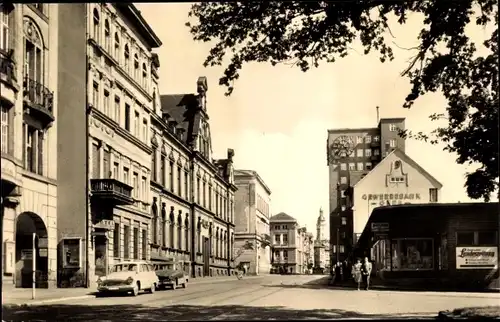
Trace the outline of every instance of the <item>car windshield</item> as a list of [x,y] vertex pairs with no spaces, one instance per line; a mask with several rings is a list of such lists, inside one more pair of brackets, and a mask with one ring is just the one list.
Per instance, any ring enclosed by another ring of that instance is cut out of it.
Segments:
[[128,272],[126,271],[133,272],[137,272],[137,268],[138,268],[137,264],[116,264],[118,265],[114,265],[112,272]]

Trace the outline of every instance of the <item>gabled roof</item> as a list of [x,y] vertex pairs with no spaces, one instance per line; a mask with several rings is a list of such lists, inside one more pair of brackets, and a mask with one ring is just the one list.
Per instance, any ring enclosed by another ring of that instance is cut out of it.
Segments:
[[270,222],[292,222],[296,223],[297,221],[296,219],[289,215],[283,212],[282,212],[275,215],[270,218]]
[[400,149],[396,148],[383,159],[367,174],[356,183],[354,187],[358,186],[362,182],[372,173],[383,164],[387,161],[390,155],[394,154],[416,169],[420,173],[430,181],[435,186],[439,189],[442,188],[443,185],[429,173],[424,169],[421,166],[402,151]]

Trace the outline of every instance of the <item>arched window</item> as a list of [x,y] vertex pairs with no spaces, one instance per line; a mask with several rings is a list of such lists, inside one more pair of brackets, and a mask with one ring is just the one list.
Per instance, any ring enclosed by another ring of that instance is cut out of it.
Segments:
[[105,39],[105,49],[110,53],[111,53],[111,49],[110,44],[111,46],[111,40],[110,25],[108,20],[106,18],[105,23],[105,34],[104,32]]
[[126,71],[129,72],[130,64],[130,53],[128,44],[126,44],[124,50],[124,66]]
[[97,8],[94,8],[93,13],[93,36],[97,43],[100,43],[100,16],[98,11]]
[[[26,57],[25,64],[25,75],[32,81],[28,83],[30,90],[30,95],[35,95],[34,99],[38,98],[39,95],[43,95],[42,90],[37,86],[30,84],[34,81],[43,84],[43,67],[44,63],[43,40],[38,28],[31,19],[27,18],[24,21],[25,52]],[[34,93],[31,93],[31,88],[33,88]]]
[[171,210],[170,217],[170,237],[169,235],[170,239],[169,247],[171,248],[175,248],[174,240],[175,224],[175,220],[173,210]]
[[181,211],[179,211],[179,213],[177,221],[177,228],[178,234],[177,238],[178,242],[178,248],[179,250],[183,250],[182,243],[183,239],[182,232],[182,218]]
[[120,39],[118,33],[119,32],[115,32],[115,39],[114,50],[114,54],[116,59],[120,60]]
[[147,68],[146,63],[143,63],[142,68],[142,72],[143,86],[146,90],[147,88],[148,79],[147,74]]
[[166,247],[167,243],[166,235],[167,237],[166,230],[166,225],[167,221],[165,205],[164,202],[162,206],[162,211],[161,215],[162,215],[160,226],[161,225],[160,241],[161,239],[162,246]]
[[185,250],[189,252],[194,250],[190,249],[190,241],[189,226],[189,222],[188,218],[189,214],[186,214],[185,223],[184,221],[185,237]]
[[137,80],[139,80],[139,74],[140,76],[139,67],[139,62],[138,55],[136,54],[134,54],[134,78]]
[[219,228],[216,229],[215,244],[215,257],[218,258],[219,258]]

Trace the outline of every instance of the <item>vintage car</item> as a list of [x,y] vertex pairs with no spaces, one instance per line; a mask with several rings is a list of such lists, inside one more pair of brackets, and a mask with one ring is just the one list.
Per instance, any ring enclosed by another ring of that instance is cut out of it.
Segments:
[[162,265],[155,265],[156,273],[159,280],[158,288],[163,289],[167,287],[167,286],[174,290],[178,287],[181,286],[186,289],[189,277],[182,269],[178,268],[176,264],[164,264]]
[[139,291],[144,290],[154,293],[159,284],[159,281],[153,266],[144,261],[132,261],[128,262],[123,262],[113,265],[109,274],[105,277],[101,277],[97,280],[98,286],[98,295],[103,296],[101,295],[112,293],[130,293],[134,296],[138,295]]

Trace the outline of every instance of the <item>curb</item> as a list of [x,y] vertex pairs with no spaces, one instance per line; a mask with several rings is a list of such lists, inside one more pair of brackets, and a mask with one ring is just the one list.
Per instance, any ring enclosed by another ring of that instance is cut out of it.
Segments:
[[[95,295],[83,295],[81,296],[65,297],[42,300],[38,300],[40,301],[34,300],[33,302],[15,303],[9,303],[1,305],[4,308],[14,308],[34,306],[52,303],[59,302],[64,302],[73,300],[90,299],[95,298]],[[212,283],[225,282],[237,280],[236,277],[229,279],[222,279],[212,280],[208,279],[195,282],[190,282],[190,284],[198,285],[199,284],[205,284]],[[265,276],[248,276],[244,279],[251,279],[262,278]],[[96,293],[94,292],[88,292],[91,293]]]

